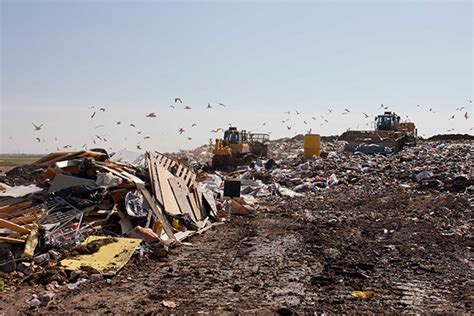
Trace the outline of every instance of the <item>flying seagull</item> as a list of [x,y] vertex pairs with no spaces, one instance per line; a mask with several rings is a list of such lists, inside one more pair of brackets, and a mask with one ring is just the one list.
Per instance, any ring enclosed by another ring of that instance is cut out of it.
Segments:
[[370,116],[368,114],[364,113],[362,114],[366,117],[364,118],[369,118]]
[[190,126],[194,127],[197,126],[197,125],[198,124],[194,123]]
[[210,103],[209,102],[206,108],[207,109],[211,109],[212,107]]
[[226,105],[222,103],[219,103],[220,106],[225,107]]
[[136,127],[135,124],[131,123],[131,124],[128,125],[135,128]]
[[291,130],[291,126],[286,126],[288,130]]
[[38,142],[39,144],[41,141],[41,140],[38,136],[37,138],[35,138]]
[[182,102],[181,98],[175,98],[174,101],[175,103],[180,102],[178,103],[182,103]]
[[468,113],[469,112],[465,112],[464,116],[466,120],[467,119],[469,118]]
[[186,107],[183,109],[188,110],[190,110],[192,108],[188,106],[184,106]]
[[152,112],[148,114],[147,113],[146,117],[153,118],[157,117],[155,116],[157,115],[153,112]]
[[105,112],[106,109],[102,107],[102,108],[99,109],[100,111]]
[[116,124],[119,125],[121,124],[121,121],[117,121]]
[[95,126],[95,128],[100,128],[105,126],[103,125],[99,125]]
[[173,109],[175,109],[175,106],[173,105],[171,105],[169,106]]
[[40,124],[39,126],[33,123],[32,124],[34,127],[35,131],[37,131],[41,130],[41,129],[43,125],[44,124]]
[[182,128],[181,128],[177,131],[181,134],[185,132],[186,131]]
[[93,119],[91,118],[95,118],[94,117],[96,113],[97,112],[93,112],[93,113],[90,118]]

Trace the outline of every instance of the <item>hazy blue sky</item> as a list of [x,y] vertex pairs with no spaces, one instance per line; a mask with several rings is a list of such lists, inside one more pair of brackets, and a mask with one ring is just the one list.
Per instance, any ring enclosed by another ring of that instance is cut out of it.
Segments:
[[[382,103],[402,116],[408,115],[418,126],[419,134],[445,133],[455,127],[455,132],[472,133],[472,105],[465,100],[473,99],[473,7],[471,1],[370,1],[252,2],[223,1],[205,2],[188,1],[172,2],[148,1],[3,1],[1,5],[1,123],[0,152],[47,152],[69,144],[79,149],[83,145],[119,149],[125,147],[133,150],[139,142],[142,148],[163,151],[192,148],[205,143],[216,136],[211,130],[231,123],[241,128],[272,133],[272,138],[291,136],[308,130],[325,135],[339,134],[348,128],[363,129],[374,119],[365,119],[363,112],[374,116]],[[107,108],[92,119],[90,106]],[[107,143],[98,140],[95,146],[92,142],[96,135],[105,136]],[[44,125],[42,131],[34,131],[32,123]],[[145,118],[148,112],[156,112],[158,118]],[[328,108],[334,112],[326,116],[328,124],[319,116],[328,114]],[[183,104],[174,104],[174,97],[182,98]],[[346,107],[352,112],[341,116]],[[177,132],[181,127],[186,131],[181,135]],[[193,109],[184,111],[185,104]],[[213,109],[205,109],[210,102]]]

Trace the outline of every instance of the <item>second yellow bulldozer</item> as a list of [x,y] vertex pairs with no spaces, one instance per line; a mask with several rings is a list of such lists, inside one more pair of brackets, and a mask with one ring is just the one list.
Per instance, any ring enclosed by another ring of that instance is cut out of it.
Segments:
[[413,122],[401,122],[400,117],[393,112],[386,112],[383,114],[375,117],[375,130],[369,131],[348,131],[342,134],[338,139],[348,141],[343,151],[350,152],[361,152],[371,154],[379,153],[382,154],[387,154],[396,153],[406,146],[412,146],[416,145],[417,134],[417,130]]

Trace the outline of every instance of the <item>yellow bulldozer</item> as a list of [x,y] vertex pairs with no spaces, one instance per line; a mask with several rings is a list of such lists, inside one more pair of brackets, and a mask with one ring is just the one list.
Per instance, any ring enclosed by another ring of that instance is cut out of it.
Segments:
[[224,137],[220,139],[216,139],[213,152],[212,165],[213,169],[220,169],[236,167],[236,166],[250,163],[255,159],[259,157],[266,157],[268,152],[269,134],[248,132],[245,130],[238,131],[236,127],[229,127],[229,129],[224,132]]
[[367,131],[347,131],[338,138],[347,142],[344,149],[345,152],[361,152],[369,154],[376,154],[374,153],[387,154],[396,153],[406,146],[416,146],[417,130],[413,122],[401,122],[400,117],[393,112],[386,112],[383,114],[375,117],[375,130]]

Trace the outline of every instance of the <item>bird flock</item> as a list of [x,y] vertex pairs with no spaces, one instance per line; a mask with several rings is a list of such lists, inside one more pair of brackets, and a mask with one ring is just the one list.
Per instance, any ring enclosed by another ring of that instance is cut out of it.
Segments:
[[[334,108],[330,107],[321,115],[311,115],[305,116],[301,110],[291,110],[282,112],[285,115],[281,121],[288,132],[293,130],[295,134],[299,133],[292,128],[300,126],[299,121],[305,125],[303,126],[314,125],[305,131],[310,134],[317,123],[321,128],[338,119],[336,113],[340,113],[341,117],[346,116],[354,112],[347,106],[340,112],[335,112]],[[99,121],[102,115],[107,111],[107,107],[91,106],[87,108],[90,112],[90,120],[98,121],[94,128],[98,131],[102,130],[107,126]],[[474,100],[467,99],[468,106],[458,106],[447,119],[447,121],[453,121],[459,117],[469,121],[470,116],[469,109]],[[94,133],[90,140],[94,147],[100,146],[106,148],[108,140],[112,137],[108,133]],[[144,134],[142,130],[138,128],[134,122],[127,122],[129,128],[133,129],[135,133],[141,137],[135,146],[137,150],[141,150],[143,142],[151,140],[152,136]],[[374,109],[375,114],[361,113],[361,118],[366,120],[365,125],[369,127],[374,117],[384,111],[391,110],[390,106],[382,104]],[[172,112],[181,109],[185,111],[193,111],[192,107],[183,103],[183,99],[177,96],[169,107]],[[178,129],[177,133],[183,136],[188,141],[192,140],[190,128],[191,130],[199,125],[195,122],[190,124],[189,129],[183,126]],[[425,110],[427,114],[436,114],[437,111],[432,107],[418,104],[416,106],[417,111],[421,111]],[[216,107],[223,108],[227,107],[225,103],[219,102],[214,104],[209,103],[201,108],[207,110],[211,110]],[[53,138],[57,144],[56,150],[72,148],[71,144],[59,144],[57,136]],[[38,133],[46,128],[44,123],[39,124],[32,122],[34,132]],[[151,112],[143,116],[147,119],[156,119],[159,117],[156,112]],[[210,132],[215,134],[224,132],[224,127],[219,127],[210,130]],[[39,143],[45,143],[44,137],[34,137],[35,141]],[[456,131],[456,127],[451,127],[445,130],[450,133]],[[267,126],[267,122],[261,122],[261,129],[264,130]],[[117,126],[124,125],[122,120],[114,122]],[[257,127],[248,131],[256,132],[260,129]],[[87,149],[88,145],[84,143],[81,148]],[[409,120],[409,116],[405,114],[404,119]],[[265,130],[265,132],[270,134],[273,132]],[[474,130],[471,126],[470,131]],[[233,126],[230,122],[228,125]]]

